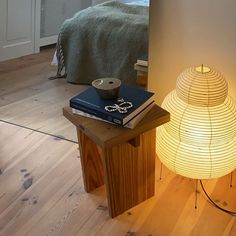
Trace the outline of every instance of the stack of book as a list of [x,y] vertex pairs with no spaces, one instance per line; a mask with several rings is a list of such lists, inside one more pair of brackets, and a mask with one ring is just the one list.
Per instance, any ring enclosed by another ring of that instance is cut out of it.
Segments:
[[122,84],[119,91],[119,97],[115,99],[104,99],[99,96],[95,88],[91,86],[87,89],[78,95],[70,99],[70,106],[72,109],[73,113],[83,116],[104,121],[123,126],[129,128],[134,128],[151,109],[154,104],[154,93],[130,86]]
[[148,62],[147,55],[142,57],[138,59],[137,60],[137,61],[134,66],[134,68],[137,72],[137,82],[139,85],[146,86],[147,82],[148,68]]

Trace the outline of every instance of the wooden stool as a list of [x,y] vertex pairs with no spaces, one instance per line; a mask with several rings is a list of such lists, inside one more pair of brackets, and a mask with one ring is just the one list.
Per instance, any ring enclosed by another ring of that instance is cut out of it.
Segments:
[[134,129],[130,129],[85,117],[79,115],[73,114],[71,108],[67,107],[63,108],[63,115],[77,127],[77,131],[80,151],[85,191],[90,192],[104,184],[105,181],[108,203],[109,213],[112,218],[120,214],[154,195],[155,189],[155,156],[156,136],[155,127],[160,125],[169,121],[170,117],[168,112],[156,105],[151,110]]

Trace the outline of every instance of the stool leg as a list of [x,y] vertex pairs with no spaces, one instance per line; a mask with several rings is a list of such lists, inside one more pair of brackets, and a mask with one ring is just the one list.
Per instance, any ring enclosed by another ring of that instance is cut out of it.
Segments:
[[155,129],[142,134],[140,137],[140,145],[137,147],[132,146],[127,142],[105,149],[103,154],[105,181],[107,192],[109,213],[112,218],[120,214],[154,195],[155,187]]
[[101,149],[88,137],[82,132],[78,129],[77,128],[77,132],[80,150],[80,157],[83,176],[84,186],[86,192],[90,192],[104,184],[104,175],[103,166],[101,158]]

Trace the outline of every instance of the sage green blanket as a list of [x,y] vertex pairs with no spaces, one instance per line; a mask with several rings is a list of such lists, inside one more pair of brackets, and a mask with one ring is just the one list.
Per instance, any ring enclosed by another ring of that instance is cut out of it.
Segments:
[[138,58],[146,54],[148,49],[148,7],[128,5],[113,1],[109,1],[83,10],[74,15],[73,18],[66,20],[63,24],[58,39],[58,46],[59,71],[65,66],[66,78],[68,82],[83,84],[90,84],[95,79],[105,77],[112,77],[119,78],[122,82],[127,84],[136,85],[136,72],[134,69],[134,64]]

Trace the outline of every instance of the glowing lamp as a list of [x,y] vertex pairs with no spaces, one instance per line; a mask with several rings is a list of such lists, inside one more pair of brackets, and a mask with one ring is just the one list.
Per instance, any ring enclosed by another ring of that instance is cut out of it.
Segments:
[[162,106],[171,113],[171,121],[161,126],[157,130],[157,153],[162,163],[172,171],[183,176],[195,179],[207,179],[221,177],[233,171],[236,167],[236,105],[232,98],[228,95],[228,85],[223,75],[209,67],[204,66],[200,66],[195,68],[189,68],[182,72],[177,79],[176,89],[168,94],[164,100]]

